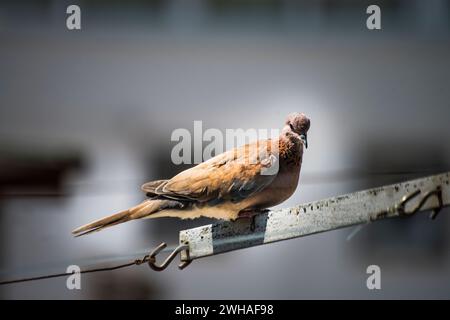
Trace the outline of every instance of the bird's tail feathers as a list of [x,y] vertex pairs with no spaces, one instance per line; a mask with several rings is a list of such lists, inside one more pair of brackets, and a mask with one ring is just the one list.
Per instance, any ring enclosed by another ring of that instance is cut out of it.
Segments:
[[102,229],[135,219],[143,218],[155,212],[159,211],[161,205],[161,201],[146,200],[140,204],[134,207],[100,219],[87,224],[73,230],[72,234],[76,236],[76,237],[88,234],[94,232],[102,230]]

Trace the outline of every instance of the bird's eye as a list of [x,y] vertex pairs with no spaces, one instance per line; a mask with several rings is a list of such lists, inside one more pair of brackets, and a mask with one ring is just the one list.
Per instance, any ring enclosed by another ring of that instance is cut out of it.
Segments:
[[293,126],[290,122],[289,125],[292,131],[295,131]]

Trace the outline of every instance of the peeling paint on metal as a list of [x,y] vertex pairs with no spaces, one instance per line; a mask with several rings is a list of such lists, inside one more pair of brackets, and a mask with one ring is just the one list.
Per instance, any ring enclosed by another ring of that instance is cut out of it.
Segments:
[[[419,188],[424,193],[441,186],[444,207],[450,205],[450,172],[442,174],[396,184],[353,193],[332,198],[313,202],[289,208],[266,212],[255,217],[253,229],[249,219],[242,219],[231,222],[222,222],[186,230],[180,231],[180,243],[189,243],[190,258],[195,259],[220,253],[313,234],[351,226],[399,216],[394,206],[401,201],[402,197]],[[426,202],[420,211],[428,210],[437,205],[437,200],[433,199]],[[414,199],[410,205],[415,206],[421,199]],[[182,256],[182,260],[187,258]]]

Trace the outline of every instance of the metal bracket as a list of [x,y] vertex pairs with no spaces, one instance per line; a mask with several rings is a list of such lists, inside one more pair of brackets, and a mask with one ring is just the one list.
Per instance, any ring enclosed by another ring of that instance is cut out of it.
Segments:
[[[304,204],[289,208],[264,212],[258,215],[251,221],[247,219],[239,219],[235,221],[221,221],[217,223],[180,231],[180,245],[173,250],[162,264],[156,264],[156,257],[167,245],[162,242],[148,257],[148,265],[154,270],[163,271],[180,252],[181,254],[179,269],[183,269],[190,264],[192,260],[221,253],[310,235],[356,225],[364,224],[384,218],[407,217],[421,211],[432,210],[431,219],[435,219],[441,209],[450,205],[450,172],[357,192]],[[418,198],[416,206],[410,202]]]
[[255,216],[254,226],[248,221],[222,221],[212,224],[180,231],[180,243],[189,243],[189,249],[190,259],[196,259],[226,252],[310,235],[346,227],[364,224],[382,219],[404,217],[423,211],[433,210],[431,218],[435,218],[442,208],[450,206],[450,171],[439,174],[383,186],[299,205],[289,208],[274,210]]
[[184,252],[187,257],[186,261],[182,261],[179,265],[178,268],[181,270],[188,266],[192,262],[189,258],[189,245],[186,244],[180,245],[173,250],[170,254],[164,261],[161,265],[156,264],[156,255],[160,252],[167,247],[167,244],[163,242],[153,250],[150,254],[148,259],[148,263],[150,268],[156,271],[162,271],[167,268],[167,267],[172,261],[176,256],[179,252]]
[[438,206],[430,209],[433,211],[430,215],[430,219],[434,220],[440,211],[443,207],[442,191],[441,186],[437,186],[436,189],[427,192],[423,196],[418,204],[410,211],[405,211],[406,204],[416,197],[421,193],[421,190],[419,189],[403,197],[400,203],[395,206],[396,211],[398,212],[399,216],[410,216],[414,214],[420,210],[428,199],[433,196],[437,198],[438,202]]

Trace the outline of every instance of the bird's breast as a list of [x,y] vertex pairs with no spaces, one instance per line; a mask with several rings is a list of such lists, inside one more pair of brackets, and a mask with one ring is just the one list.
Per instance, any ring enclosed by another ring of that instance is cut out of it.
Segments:
[[291,166],[288,168],[284,167],[280,167],[280,171],[274,181],[263,190],[253,196],[247,200],[249,207],[253,207],[259,209],[264,209],[275,206],[281,203],[290,197],[295,191],[297,187],[299,179],[300,167],[299,165],[297,166]]

